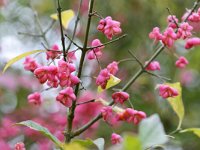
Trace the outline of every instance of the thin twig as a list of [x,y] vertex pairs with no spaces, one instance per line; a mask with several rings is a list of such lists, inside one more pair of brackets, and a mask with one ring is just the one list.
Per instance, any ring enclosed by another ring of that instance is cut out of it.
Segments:
[[[43,38],[44,41],[49,48],[49,44],[48,41],[46,37],[46,35],[43,30],[41,24],[37,13],[32,6],[30,2],[29,5],[31,9],[33,12],[36,23],[37,23],[40,34],[39,34],[34,37],[39,37]],[[33,36],[35,34],[30,34],[30,36]],[[28,35],[27,33],[26,35]]]
[[36,22],[38,25],[38,27],[40,31],[42,37],[48,47],[50,47],[49,43],[46,37],[46,35],[43,30],[39,19],[38,16],[38,15],[34,10],[34,14]]
[[45,35],[48,31],[49,33],[49,31],[54,25],[56,21],[54,19],[50,24],[48,28],[44,31]]
[[41,34],[34,34],[30,33],[18,32],[18,34],[21,34],[29,36],[38,37],[43,38],[44,41],[49,48],[49,43],[46,37],[47,32],[52,28],[55,22],[56,21],[52,21],[52,22],[48,28],[47,28],[44,32],[40,22],[40,20],[39,20],[37,12],[35,11],[34,10],[31,4],[30,3],[30,8],[31,8],[34,14],[35,19],[39,29],[40,33]]
[[99,60],[97,56],[95,51],[93,49],[93,52],[95,55],[97,62],[99,66],[100,71],[101,69],[101,65]]
[[80,11],[82,4],[83,0],[80,0],[79,9],[78,7],[77,15],[74,28],[72,36],[71,41],[68,46],[67,49],[67,54],[71,46],[72,42],[74,39],[78,25],[78,23],[80,19]]
[[77,106],[80,105],[86,104],[90,103],[95,102],[95,99],[93,99],[85,102],[81,102],[76,104]]
[[128,99],[128,101],[130,105],[132,108],[133,109],[134,109],[133,105],[130,99]]
[[80,85],[82,86],[82,90],[86,90],[86,88],[84,86],[82,81],[80,81]]
[[59,50],[48,49],[50,48],[46,47],[44,43],[41,43],[44,48],[48,51],[51,51],[57,53],[55,52],[59,53],[57,52],[63,52]]
[[55,62],[54,60],[59,58],[60,56],[61,58],[61,54],[57,56],[55,56],[57,57],[53,59],[46,65],[48,66]]
[[103,16],[102,16],[96,11],[94,11],[94,12],[89,15],[91,15],[95,16],[101,19],[104,19]]
[[42,37],[42,35],[39,35],[31,33],[19,32],[18,33],[18,34],[23,35],[35,37]]
[[161,76],[148,71],[145,71],[145,73],[149,74],[158,78],[164,81],[169,81],[172,80],[166,77]]
[[191,10],[190,11],[190,12],[183,22],[187,22],[188,19],[192,14],[198,6],[200,2],[200,0],[197,0],[194,4]]
[[128,58],[120,60],[119,59],[118,64],[119,64],[123,62],[132,61],[136,61],[132,58]]
[[169,8],[166,8],[168,12],[171,16],[174,23],[176,24],[177,28],[179,28],[179,25],[176,21]]
[[71,46],[72,43],[77,47],[82,50],[83,48],[73,41],[73,39],[71,39],[66,33],[65,36],[69,39],[71,44],[68,44]]
[[127,34],[125,34],[115,39],[105,43],[102,43],[102,45],[100,45],[92,47],[87,47],[87,50],[89,50],[97,48],[108,45],[117,41],[127,36]]
[[65,40],[63,31],[62,20],[62,13],[61,15],[62,9],[60,5],[60,1],[58,0],[58,8],[57,9],[58,15],[60,26],[61,40],[62,44],[63,52],[64,61],[68,61],[66,59],[65,43]]
[[138,63],[143,70],[144,68],[144,67],[142,63],[132,52],[133,51],[128,50],[129,54],[133,57],[134,57],[134,58]]
[[51,89],[52,89],[52,87],[48,87],[50,88],[43,89],[39,92],[41,93],[47,91]]

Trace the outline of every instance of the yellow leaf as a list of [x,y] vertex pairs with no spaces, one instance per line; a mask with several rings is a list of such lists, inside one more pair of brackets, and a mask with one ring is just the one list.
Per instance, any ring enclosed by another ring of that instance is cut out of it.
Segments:
[[[73,18],[75,15],[74,11],[70,9],[71,10],[62,11],[61,14],[62,24],[65,29],[67,29],[70,22]],[[55,20],[56,20],[60,19],[58,18],[58,14],[56,12],[54,15],[53,13],[50,17]]]
[[100,93],[104,91],[105,90],[100,87],[102,86],[98,86],[98,90],[97,88],[98,93]]
[[200,128],[190,128],[180,131],[181,133],[188,132],[192,132],[198,136],[200,139]]
[[142,150],[142,144],[138,136],[134,135],[130,135],[126,134],[123,138],[124,139],[123,142],[123,146],[124,150]]
[[46,50],[34,50],[32,51],[26,52],[15,57],[9,61],[8,61],[3,70],[3,73],[13,64],[23,58],[32,54],[42,52],[46,52]]
[[[118,84],[118,82],[119,84],[121,80],[118,78],[112,75],[111,75],[109,80],[108,81],[105,89],[108,89]],[[101,88],[101,86],[98,86],[98,92],[101,93],[104,89]]]
[[62,147],[63,150],[88,150],[86,148],[77,143],[71,143],[69,144],[64,144]]
[[166,85],[170,85],[169,86],[176,89],[177,90],[178,90],[179,95],[175,97],[171,97],[167,99],[169,103],[172,107],[175,112],[179,118],[179,123],[177,129],[180,129],[181,127],[181,126],[184,116],[185,110],[184,112],[184,107],[182,99],[182,90],[181,86],[179,82],[175,83],[166,83]]

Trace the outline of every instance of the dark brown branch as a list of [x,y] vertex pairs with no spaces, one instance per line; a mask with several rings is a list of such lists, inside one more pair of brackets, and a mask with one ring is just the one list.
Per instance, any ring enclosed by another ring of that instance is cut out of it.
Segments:
[[63,56],[65,61],[67,61],[66,58],[65,44],[65,40],[63,31],[62,20],[62,16],[61,15],[62,9],[60,5],[60,1],[58,0],[58,8],[57,9],[58,15],[60,26],[61,39],[63,50]]
[[[82,51],[81,57],[79,65],[78,73],[77,77],[80,78],[81,78],[82,71],[85,57],[87,49],[87,45],[88,41],[90,28],[92,16],[89,14],[92,13],[94,4],[94,0],[91,0],[90,2],[90,6],[89,8],[87,24],[86,31],[85,39],[84,44]],[[68,144],[71,141],[72,129],[73,122],[75,109],[76,107],[76,101],[73,101],[72,106],[69,111],[68,120],[68,130],[66,134],[65,135],[66,139],[65,140]],[[80,83],[78,83],[75,88],[75,95],[78,96],[79,89]]]

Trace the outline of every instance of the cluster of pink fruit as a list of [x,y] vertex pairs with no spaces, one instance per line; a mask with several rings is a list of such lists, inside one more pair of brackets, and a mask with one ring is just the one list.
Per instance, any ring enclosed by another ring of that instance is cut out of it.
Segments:
[[[51,88],[60,88],[59,94],[56,96],[56,100],[65,106],[70,108],[72,106],[72,102],[77,100],[77,96],[74,92],[74,87],[82,81],[75,75],[76,71],[75,65],[73,63],[74,60],[76,60],[75,53],[76,51],[67,53],[66,62],[61,56],[62,52],[59,50],[58,46],[54,45],[51,50],[46,51],[47,60],[51,60],[60,59],[57,64],[53,65],[45,66],[39,65],[33,58],[27,57],[24,63],[24,69],[30,71],[34,74],[41,84],[47,84]],[[175,42],[179,39],[186,40],[185,48],[189,49],[195,46],[200,46],[200,38],[196,37],[191,37],[193,36],[192,32],[194,28],[194,23],[200,23],[200,9],[196,12],[194,12],[187,18],[189,22],[185,22],[185,18],[184,16],[188,16],[189,12],[184,15],[181,24],[175,16],[170,15],[167,20],[168,22],[168,26],[163,33],[160,32],[160,28],[156,27],[153,30],[149,35],[150,39],[153,39],[156,43],[161,42],[165,46],[169,48],[173,47]],[[136,110],[132,108],[120,109],[116,111],[114,108],[116,106],[106,106],[101,109],[101,113],[104,121],[111,125],[115,124],[116,122],[121,121],[131,122],[136,125],[147,116],[144,112]],[[120,22],[114,20],[109,16],[104,19],[101,19],[97,27],[98,31],[102,32],[110,41],[115,35],[119,35],[122,31],[120,27]],[[111,78],[116,75],[119,69],[118,66],[118,62],[114,61],[106,67],[107,68],[102,69],[96,79],[96,84],[102,88],[100,89],[106,89],[108,83]],[[87,53],[87,57],[89,60],[96,59],[100,58],[103,54],[102,50],[106,46],[101,43],[100,39],[94,39],[91,44],[91,49]],[[170,85],[163,84],[159,85],[158,84],[159,94],[163,99],[164,98],[174,97],[179,95],[178,90],[169,86]],[[115,104],[122,104],[129,100],[129,94],[123,91],[117,91],[112,94],[112,98]],[[39,92],[32,93],[28,97],[28,102],[39,106],[42,102],[42,98]],[[153,61],[151,62],[146,62],[147,65],[145,69],[147,71],[153,71],[160,70],[160,65],[158,61]],[[188,64],[188,60],[184,57],[180,56],[175,64],[179,68],[184,68]],[[119,143],[123,140],[121,136],[115,133],[112,133],[111,140],[113,144]],[[18,143],[16,146],[16,150],[24,150],[24,146],[23,143]],[[90,105],[89,103],[84,105]]]

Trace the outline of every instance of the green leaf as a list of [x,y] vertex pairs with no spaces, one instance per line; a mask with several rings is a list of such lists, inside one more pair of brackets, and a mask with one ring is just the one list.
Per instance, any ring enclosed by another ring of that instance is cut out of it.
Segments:
[[140,139],[135,135],[136,136],[132,135],[125,135],[123,139],[124,139],[123,142],[124,150],[142,150],[142,147]]
[[34,50],[32,51],[26,52],[15,57],[9,61],[8,61],[3,70],[3,73],[13,64],[23,58],[32,54],[43,52],[46,52],[46,50]]
[[91,139],[88,139],[84,140],[76,139],[71,142],[73,143],[77,143],[82,146],[87,147],[89,147],[95,144],[93,142]]
[[188,132],[192,132],[200,138],[200,128],[187,128],[189,129],[185,129],[179,132],[182,132],[180,133]]
[[68,144],[63,144],[62,147],[63,150],[88,150],[88,149],[81,145],[77,143],[73,142]]
[[104,138],[99,138],[93,141],[93,142],[98,148],[98,150],[104,150],[104,146],[105,142]]
[[61,146],[61,142],[53,135],[52,135],[48,129],[33,121],[29,120],[21,122],[20,123],[16,123],[16,125],[20,125],[29,127],[29,128],[34,130],[37,131],[38,131],[48,138],[52,141],[58,146],[60,147]]
[[104,146],[105,142],[103,138],[99,138],[93,141],[90,139],[83,140],[77,139],[73,140],[72,143],[76,143],[84,147],[91,148],[89,147],[94,146],[98,148],[98,150],[104,150]]
[[162,124],[158,115],[156,114],[155,114],[143,120],[139,125],[139,136],[140,140],[142,143],[143,149],[148,148],[152,146],[160,145],[165,143],[169,140],[168,139],[164,130],[164,128]]
[[184,116],[185,110],[184,112],[184,107],[182,99],[182,90],[181,86],[179,82],[175,83],[165,83],[168,85],[173,88],[176,88],[174,89],[178,90],[179,95],[175,97],[171,97],[167,99],[169,103],[172,107],[175,112],[179,118],[179,123],[177,129],[178,131],[181,127],[181,126]]

